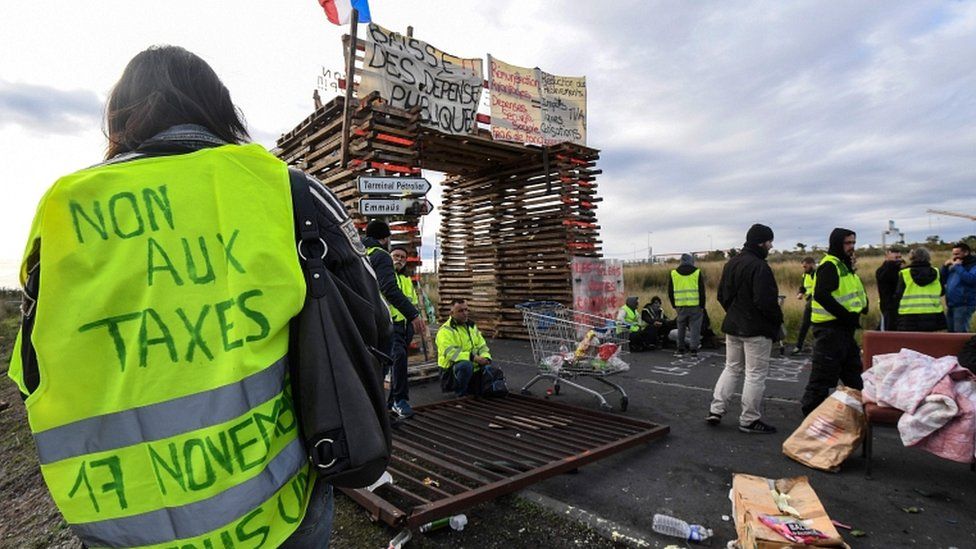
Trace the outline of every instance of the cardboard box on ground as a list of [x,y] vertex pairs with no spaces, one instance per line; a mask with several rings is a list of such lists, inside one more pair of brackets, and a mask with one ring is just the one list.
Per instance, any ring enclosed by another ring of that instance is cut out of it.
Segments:
[[[731,495],[739,548],[744,549],[797,549],[819,547],[849,548],[832,523],[827,513],[809,482],[806,476],[774,480],[746,474],[735,474],[733,480]],[[819,540],[815,546],[791,542],[764,524],[760,520],[761,515],[781,516],[788,514],[778,506],[774,496],[774,489],[777,494],[788,496],[785,501],[805,524],[827,535],[829,539]]]

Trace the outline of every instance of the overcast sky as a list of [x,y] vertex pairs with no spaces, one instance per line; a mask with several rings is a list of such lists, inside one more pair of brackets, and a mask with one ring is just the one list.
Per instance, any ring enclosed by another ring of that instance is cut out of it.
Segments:
[[[588,145],[601,150],[599,190],[604,199],[598,211],[607,256],[625,258],[644,255],[649,242],[656,253],[739,246],[749,225],[758,221],[774,227],[777,248],[824,243],[832,226],[845,226],[858,231],[861,243],[876,242],[892,218],[911,242],[935,233],[948,240],[976,232],[976,222],[926,214],[928,207],[976,213],[976,2],[733,2],[370,0],[373,20],[401,33],[412,24],[417,37],[460,57],[485,57],[489,53],[506,62],[566,75],[586,75],[588,88]],[[210,2],[36,1],[6,5],[0,25],[0,236],[0,286],[12,286],[37,199],[57,177],[99,161],[105,149],[101,121],[105,96],[132,55],[154,43],[182,45],[206,59],[222,78],[245,115],[253,138],[267,146],[311,112],[311,95],[322,69],[342,69],[340,36],[346,29],[329,24],[315,0]],[[424,244],[432,245],[439,217],[427,218]]]

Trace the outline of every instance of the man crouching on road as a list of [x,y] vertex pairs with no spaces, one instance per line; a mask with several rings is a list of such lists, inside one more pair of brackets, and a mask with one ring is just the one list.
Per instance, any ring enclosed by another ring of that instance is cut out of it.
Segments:
[[436,344],[438,351],[438,364],[441,369],[441,387],[443,392],[454,391],[457,396],[462,396],[479,393],[482,369],[491,363],[490,352],[484,338],[474,323],[469,320],[469,306],[464,299],[454,299],[452,303],[450,317],[439,329],[436,338]]

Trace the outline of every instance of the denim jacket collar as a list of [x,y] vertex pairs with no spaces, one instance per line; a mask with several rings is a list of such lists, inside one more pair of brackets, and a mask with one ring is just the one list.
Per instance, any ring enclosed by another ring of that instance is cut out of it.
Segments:
[[162,131],[142,143],[137,150],[121,153],[101,164],[114,164],[146,156],[176,154],[194,152],[201,149],[221,146],[227,143],[202,126],[195,124],[179,124]]

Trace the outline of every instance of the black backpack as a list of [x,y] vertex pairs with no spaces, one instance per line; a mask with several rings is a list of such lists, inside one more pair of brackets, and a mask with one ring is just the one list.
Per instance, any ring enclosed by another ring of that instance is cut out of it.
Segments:
[[508,389],[505,381],[504,372],[498,367],[492,364],[487,364],[481,368],[481,389],[480,396],[487,397],[502,397],[508,395]]
[[[388,311],[381,298],[375,277],[368,268],[359,237],[341,202],[320,184],[296,170],[290,170],[290,176],[299,255],[306,280],[306,300],[302,311],[292,322],[289,358],[293,398],[307,455],[320,478],[337,486],[357,488],[368,486],[381,476],[389,462],[391,446],[390,425],[382,383],[383,362],[390,359],[378,349],[389,349],[392,327]],[[316,199],[330,215],[316,208]]]

